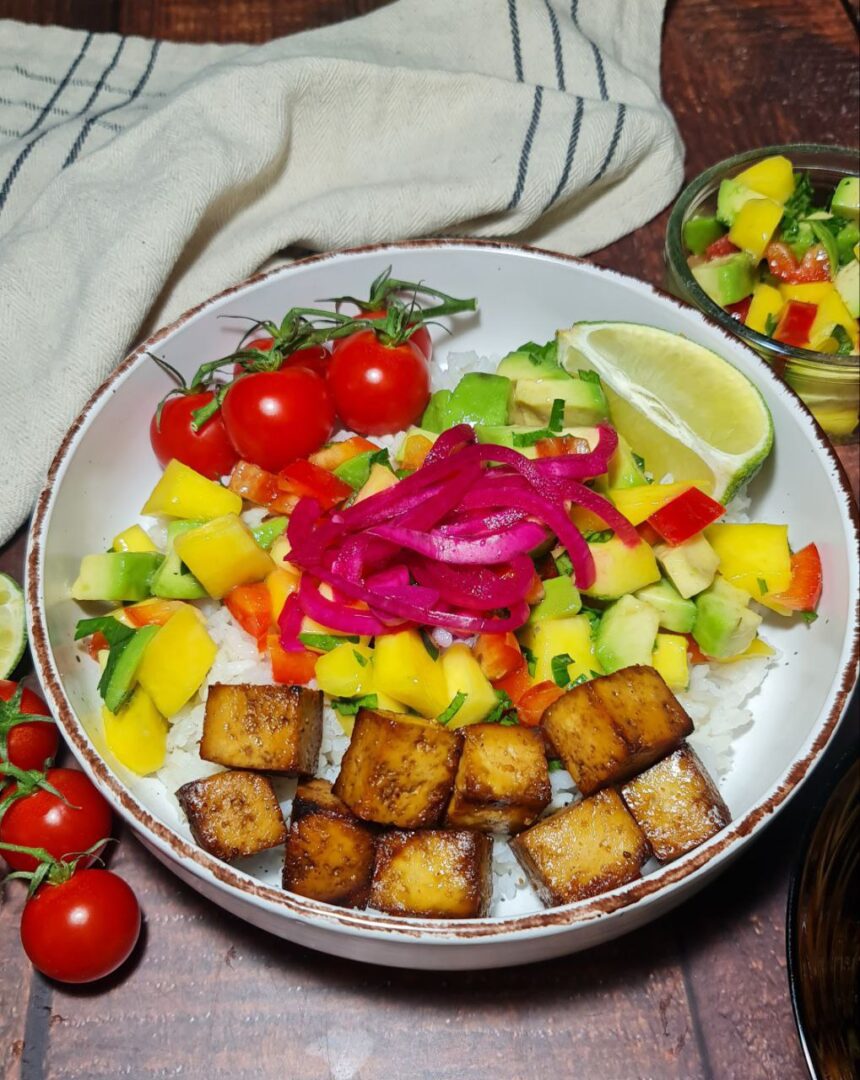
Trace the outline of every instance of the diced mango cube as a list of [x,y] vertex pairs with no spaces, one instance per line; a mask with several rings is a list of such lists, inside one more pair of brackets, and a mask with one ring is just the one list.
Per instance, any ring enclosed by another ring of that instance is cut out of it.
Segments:
[[835,291],[835,286],[829,281],[794,284],[779,284],[779,291],[784,301],[793,300],[818,305],[829,295]]
[[531,650],[535,658],[534,681],[538,683],[555,679],[552,662],[555,657],[567,655],[571,658],[566,668],[571,683],[583,675],[590,679],[594,674],[602,674],[603,670],[596,656],[590,618],[586,615],[580,614],[572,617],[553,620],[545,620],[528,626],[522,635],[523,644]]
[[116,715],[103,705],[102,713],[105,739],[109,748],[120,762],[136,774],[143,776],[150,774],[161,767],[166,757],[166,741],[168,726],[164,718],[155,706],[151,698],[142,688],[138,687],[127,704]]
[[197,691],[208,673],[217,653],[217,648],[195,610],[189,606],[175,613],[158,631],[145,650],[137,672],[138,682],[150,697],[156,709],[165,717],[170,717],[180,710]]
[[459,642],[449,647],[441,657],[442,670],[445,678],[449,704],[459,692],[465,694],[465,699],[447,726],[450,730],[476,723],[484,719],[497,703],[495,691],[487,679],[470,649],[465,643]]
[[248,527],[236,514],[226,514],[178,536],[175,541],[175,550],[188,568],[213,598],[221,598],[235,586],[259,581],[267,577],[275,568],[271,558],[257,543]]
[[686,690],[689,684],[689,665],[686,636],[658,631],[652,656],[652,665],[663,678],[670,690]]
[[374,688],[373,671],[373,650],[366,645],[345,643],[320,656],[316,663],[315,676],[319,689],[333,697],[351,697],[362,696],[372,693]]
[[609,490],[608,494],[615,507],[634,525],[639,525],[653,514],[693,486],[687,481],[677,483],[642,485],[628,488]]
[[779,289],[765,283],[759,283],[754,289],[749,309],[744,323],[753,330],[761,334],[766,334],[769,319],[777,318],[784,304],[784,299]]
[[751,199],[742,205],[728,233],[729,240],[741,249],[746,251],[756,259],[760,259],[771,240],[782,217],[782,206],[767,197],[760,199]]
[[370,497],[393,486],[398,482],[397,478],[391,470],[378,463],[373,463],[368,478],[354,499],[354,504],[361,502]]
[[381,635],[375,639],[374,676],[377,689],[410,707],[424,717],[434,718],[442,713],[450,702],[445,676],[440,662],[431,658],[417,630],[405,630],[397,633]]
[[150,515],[163,515],[175,518],[209,520],[229,514],[238,515],[242,509],[242,499],[238,494],[209,479],[175,459],[169,462],[143,508],[142,513]]
[[744,660],[758,658],[768,658],[775,655],[776,650],[761,638],[755,637],[745,651],[725,659],[720,659],[720,663],[732,663]]
[[616,599],[627,593],[635,591],[659,580],[660,574],[653,549],[643,541],[632,547],[628,547],[617,535],[604,542],[593,542],[588,544],[595,566],[595,581],[589,588],[582,591],[587,595],[606,600]]
[[288,597],[297,591],[300,579],[300,574],[280,566],[267,575],[265,582],[270,595],[271,609],[273,621],[277,622],[286,601]]
[[132,525],[115,536],[112,543],[112,550],[116,552],[157,552],[158,548],[140,525]]
[[834,325],[840,325],[847,332],[856,349],[858,342],[858,321],[852,317],[839,293],[834,289],[825,296],[819,304],[818,311],[810,331],[810,344],[814,348],[833,334]]
[[790,160],[781,155],[774,155],[764,159],[749,167],[735,177],[735,181],[754,191],[771,199],[783,205],[794,191],[795,184],[792,165]]
[[768,593],[779,593],[788,589],[791,579],[791,557],[788,542],[788,526],[754,523],[750,524],[717,524],[707,528],[705,535],[719,557],[719,571],[723,578],[755,599],[759,599]]

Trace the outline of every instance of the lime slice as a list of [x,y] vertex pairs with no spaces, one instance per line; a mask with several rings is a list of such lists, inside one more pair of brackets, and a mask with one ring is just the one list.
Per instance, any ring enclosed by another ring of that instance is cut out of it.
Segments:
[[0,573],[0,678],[5,678],[12,673],[20,660],[27,642],[23,592],[20,586],[8,575]]
[[558,334],[559,361],[568,371],[593,370],[600,375],[609,400],[613,423],[644,461],[657,482],[670,473],[675,481],[693,481],[724,504],[758,471],[774,444],[772,418],[760,392],[748,378],[720,356],[682,336],[647,325],[619,322],[582,322]]

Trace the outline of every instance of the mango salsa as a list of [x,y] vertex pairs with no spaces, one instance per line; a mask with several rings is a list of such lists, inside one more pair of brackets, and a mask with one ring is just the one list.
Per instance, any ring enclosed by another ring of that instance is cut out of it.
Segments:
[[767,524],[716,524],[706,529],[705,534],[720,560],[719,571],[722,577],[757,600],[769,593],[780,593],[787,589],[791,580],[791,561],[787,526]]
[[242,509],[242,499],[238,494],[207,478],[175,459],[169,462],[143,508],[142,513],[149,515],[162,515],[183,519],[209,520],[229,514],[240,514]]
[[465,700],[447,725],[450,730],[479,722],[485,718],[497,703],[495,691],[483,673],[474,655],[464,642],[452,644],[442,655],[441,664],[446,683],[449,703],[459,693],[465,694]]
[[145,690],[138,687],[127,704],[116,715],[103,705],[102,716],[106,743],[121,764],[141,776],[149,775],[163,765],[166,755],[166,741],[168,725]]
[[319,689],[333,697],[355,697],[367,695],[374,692],[373,650],[366,645],[349,643],[345,643],[320,656],[315,665],[315,676]]
[[158,549],[144,529],[139,525],[132,525],[115,536],[112,543],[112,551],[117,552],[157,552]]
[[770,199],[750,199],[741,207],[728,233],[729,240],[738,247],[752,255],[757,260],[762,257],[775,232],[783,213],[782,206]]
[[531,650],[535,658],[534,682],[554,681],[553,658],[566,655],[571,658],[566,668],[569,680],[573,681],[583,675],[590,679],[594,673],[602,674],[603,670],[596,656],[591,620],[584,613],[568,618],[541,621],[528,627],[522,636],[524,645]]
[[661,632],[657,634],[652,657],[652,666],[657,670],[671,690],[686,690],[689,684],[689,663],[687,649],[687,639],[682,635]]
[[178,536],[175,541],[175,549],[182,561],[212,597],[219,599],[237,585],[248,584],[265,579],[275,568],[272,558],[257,543],[250,530],[236,514],[226,514]]
[[208,673],[217,653],[217,647],[207,632],[196,611],[190,607],[185,607],[173,615],[158,631],[145,650],[137,672],[138,682],[149,696],[158,712],[169,718],[181,709],[197,691]]
[[769,320],[776,320],[784,304],[784,299],[779,289],[765,283],[760,283],[755,286],[746,319],[744,324],[757,332],[763,334],[767,332]]
[[775,155],[766,158],[747,168],[735,177],[736,182],[783,205],[793,192],[795,184],[792,162],[782,155]]
[[450,702],[445,676],[440,662],[431,658],[417,630],[410,629],[396,633],[382,635],[376,639],[374,661],[374,679],[378,690],[410,707],[426,718],[434,718],[441,714]]

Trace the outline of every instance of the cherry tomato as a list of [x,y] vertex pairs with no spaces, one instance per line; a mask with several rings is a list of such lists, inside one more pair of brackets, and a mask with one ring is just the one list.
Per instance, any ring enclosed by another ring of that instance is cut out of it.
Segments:
[[174,458],[210,479],[216,479],[229,473],[239,457],[231,443],[221,415],[217,412],[196,433],[191,426],[193,412],[209,403],[213,397],[212,390],[199,393],[172,397],[165,402],[159,418],[154,415],[150,425],[150,440],[159,463],[164,467]]
[[[283,363],[281,370],[295,366],[306,367],[325,378],[328,366],[329,353],[324,345],[312,345],[287,355]],[[271,348],[274,340],[270,337],[255,339],[243,348],[267,351]],[[242,374],[245,370],[241,364],[236,364],[233,371],[236,376]]]
[[247,374],[238,378],[227,393],[222,406],[224,421],[231,440],[241,458],[272,472],[278,472],[289,463],[319,449],[331,437],[335,421],[335,411],[326,381],[319,375],[304,367],[296,366],[277,371]]
[[337,411],[346,426],[363,435],[384,435],[400,431],[419,419],[427,403],[430,392],[430,381],[427,361],[419,348],[409,340],[398,346],[385,346],[369,329],[340,340],[334,347],[328,373],[328,381]]
[[109,870],[77,870],[63,884],[43,884],[24,908],[20,930],[22,945],[29,959],[38,970],[50,978],[69,983],[86,983],[105,977],[117,969],[130,955],[139,937],[141,918],[138,902],[131,888],[120,878]]
[[[46,761],[55,759],[59,743],[58,731],[54,723],[46,723],[38,721],[25,721],[12,725],[7,732],[7,760],[18,768],[26,770],[42,769]],[[50,713],[44,701],[37,695],[24,687],[19,708],[20,713],[50,717]],[[8,702],[18,687],[18,683],[8,680],[0,680],[0,700]],[[0,708],[0,718],[2,718],[2,708]]]
[[[11,844],[44,848],[55,858],[79,854],[110,835],[111,812],[108,804],[84,773],[74,769],[52,768],[47,771],[45,779],[63,795],[66,801],[43,789],[38,789],[29,795],[13,801],[0,821],[0,841]],[[36,860],[27,854],[2,850],[2,854],[12,869],[31,871],[36,869]],[[82,861],[81,866],[90,864],[95,855]]]
[[806,251],[801,262],[798,262],[789,246],[782,242],[773,242],[768,245],[765,254],[770,272],[773,276],[792,284],[823,282],[831,279],[829,260],[825,249],[819,245],[815,245]]
[[[432,355],[432,342],[429,330],[426,326],[421,326],[413,332],[409,339],[420,351],[429,363]],[[376,319],[385,317],[387,313],[384,309],[377,311],[371,311],[361,312],[359,317],[367,319]]]

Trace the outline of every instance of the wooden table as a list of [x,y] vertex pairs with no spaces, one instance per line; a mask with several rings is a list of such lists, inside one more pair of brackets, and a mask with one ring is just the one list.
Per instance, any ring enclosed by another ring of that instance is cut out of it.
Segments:
[[[584,954],[527,968],[461,975],[430,975],[363,966],[319,955],[260,933],[199,898],[151,858],[127,831],[112,863],[134,886],[147,916],[144,939],[133,961],[105,986],[77,990],[51,985],[30,970],[16,937],[24,889],[11,884],[0,912],[0,1048],[6,1076],[71,1078],[185,1076],[410,1080],[420,1078],[666,1077],[788,1080],[806,1075],[789,1006],[784,943],[784,918],[788,878],[815,794],[814,780],[758,843],[702,894],[650,927]],[[784,141],[857,143],[858,83],[855,0],[670,0],[663,55],[664,90],[687,146],[687,176],[740,149]],[[0,16],[184,40],[257,41],[371,10],[380,0],[135,0],[0,0]],[[594,255],[595,261],[660,283],[666,212],[635,234]],[[0,555],[0,568],[22,576],[24,531]],[[857,487],[857,446],[839,451]],[[844,730],[828,761],[848,745],[853,735]]]

